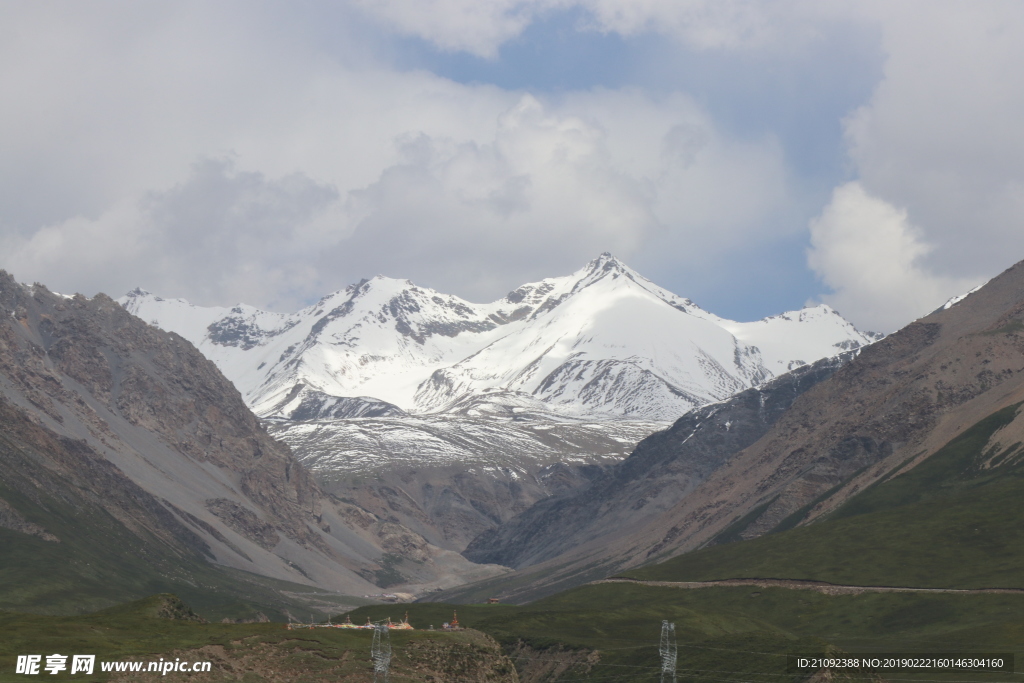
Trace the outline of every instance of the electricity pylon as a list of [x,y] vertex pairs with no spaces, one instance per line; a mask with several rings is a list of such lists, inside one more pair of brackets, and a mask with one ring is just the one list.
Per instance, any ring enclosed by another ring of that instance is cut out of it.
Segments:
[[387,622],[374,623],[374,632],[371,649],[371,658],[374,664],[374,683],[388,683],[389,677],[389,670],[392,653],[389,628]]
[[677,646],[675,632],[675,624],[664,620],[662,624],[659,652],[661,659],[661,683],[677,683],[676,673],[677,657]]

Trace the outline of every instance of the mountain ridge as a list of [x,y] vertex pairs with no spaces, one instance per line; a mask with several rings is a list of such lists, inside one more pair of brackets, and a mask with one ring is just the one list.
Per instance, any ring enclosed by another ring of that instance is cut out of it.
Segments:
[[607,252],[571,275],[522,285],[494,303],[476,304],[401,280],[377,276],[325,296],[315,304],[294,314],[269,313],[244,304],[229,309],[196,307],[183,300],[167,300],[137,289],[119,300],[126,309],[155,324],[184,335],[221,367],[260,417],[290,417],[311,391],[326,397],[381,401],[411,414],[444,413],[468,397],[493,392],[531,397],[558,418],[672,419],[694,407],[726,397],[800,365],[873,342],[878,336],[860,332],[824,304],[746,324],[725,320],[643,278]]

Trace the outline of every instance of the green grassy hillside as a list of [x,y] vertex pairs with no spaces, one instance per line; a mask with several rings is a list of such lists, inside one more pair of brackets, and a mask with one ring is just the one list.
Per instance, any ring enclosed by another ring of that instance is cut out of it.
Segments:
[[[575,650],[598,651],[598,663],[566,672],[563,680],[640,681],[659,680],[658,639],[663,618],[676,623],[680,675],[687,680],[800,681],[802,676],[785,671],[787,652],[823,652],[835,647],[850,652],[972,652],[992,651],[1024,653],[1024,595],[900,594],[873,594],[830,596],[804,590],[731,587],[687,589],[625,584],[600,584],[581,587],[525,606],[429,604],[367,606],[352,612],[352,621],[386,618],[399,619],[407,610],[410,622],[419,629],[449,621],[455,609],[462,625],[483,631],[501,643],[521,667]],[[899,679],[1005,681],[1007,674],[949,675],[899,673]]]
[[[1019,444],[1008,447],[1004,453],[982,452],[993,432],[1012,421],[1019,404],[1000,411],[979,422],[911,471],[881,482],[860,493],[822,521],[755,539],[711,547],[629,572],[623,575],[648,580],[693,581],[732,578],[785,578],[815,580],[841,584],[963,588],[1024,587],[1024,487],[1024,461],[1017,457]],[[980,467],[986,461],[996,463],[996,467]]]

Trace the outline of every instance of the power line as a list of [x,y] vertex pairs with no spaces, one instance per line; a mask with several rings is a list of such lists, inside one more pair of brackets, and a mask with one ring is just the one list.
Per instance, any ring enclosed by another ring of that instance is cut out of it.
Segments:
[[[649,671],[660,670],[661,683],[677,683],[678,648],[674,624],[663,619],[659,644],[660,667],[594,662],[591,667],[617,667]],[[389,625],[388,621],[373,622],[374,634],[371,649],[371,657],[374,663],[374,683],[388,683],[392,656]],[[710,669],[683,669],[684,673],[709,681],[724,683],[750,683],[762,676],[793,677],[791,673],[714,670]],[[779,657],[787,657],[788,655],[775,652],[767,652],[684,644],[688,648]],[[977,681],[960,681],[937,679],[903,679],[886,677],[888,681],[902,681],[917,683],[980,683]],[[563,658],[533,657],[519,655],[515,660],[560,662],[572,666],[583,663],[566,662]],[[620,679],[624,674],[568,679],[559,679],[566,681],[590,681]],[[611,648],[595,648],[596,652],[619,650],[631,650],[653,648],[651,644]],[[745,678],[718,678],[701,675],[702,673],[729,674]],[[873,676],[847,675],[850,679],[873,680]],[[989,681],[985,683],[1016,683],[1012,681]]]

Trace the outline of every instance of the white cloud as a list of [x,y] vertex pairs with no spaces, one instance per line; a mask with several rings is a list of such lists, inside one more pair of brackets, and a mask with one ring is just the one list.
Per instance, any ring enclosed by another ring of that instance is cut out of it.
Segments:
[[845,120],[846,141],[858,181],[837,188],[829,205],[811,225],[812,247],[808,262],[835,294],[824,298],[857,323],[892,330],[992,276],[1024,256],[1024,127],[1024,74],[1018,66],[1024,59],[1024,6],[1018,3],[998,2],[918,2],[861,4],[856,10],[880,27],[887,56],[883,78],[868,101]]
[[870,100],[847,119],[846,131],[851,157],[861,182],[874,194],[906,208],[935,249],[929,260],[935,270],[953,275],[993,275],[1024,256],[1024,138],[1024,69],[1024,6],[1019,2],[920,2],[878,3],[870,11],[882,29],[887,59],[884,76]]
[[557,106],[527,95],[500,117],[493,138],[464,142],[426,133],[401,138],[402,161],[384,170],[377,181],[350,195],[356,231],[329,257],[335,262],[402,277],[477,299],[497,297],[520,278],[538,278],[577,268],[592,255],[607,250],[629,259],[656,241],[662,250],[674,250],[677,265],[693,262],[724,251],[758,230],[758,218],[784,201],[786,191],[781,150],[770,140],[742,143],[725,140],[694,104],[682,97],[656,103],[636,92],[597,91],[565,97]]
[[830,203],[811,224],[811,248],[808,253],[808,264],[835,293],[822,298],[860,328],[889,332],[935,309],[952,296],[962,293],[978,284],[977,280],[937,275],[925,265],[925,258],[934,248],[923,241],[923,232],[908,221],[907,212],[867,193],[860,183],[850,182],[836,189]]
[[[707,269],[738,271],[728,252],[796,237],[811,213],[807,180],[794,177],[789,159],[801,152],[755,126],[737,134],[708,112],[753,120],[741,93],[705,95],[736,99],[698,104],[683,93],[646,94],[626,88],[563,92],[549,96],[453,82],[424,71],[391,69],[383,60],[389,38],[374,33],[381,26],[452,49],[488,56],[536,20],[571,9],[581,28],[636,36],[657,32],[678,38],[687,57],[699,50],[770,52],[813,36],[823,22],[879,26],[887,56],[883,81],[845,124],[852,171],[869,197],[906,209],[915,244],[934,248],[909,260],[925,276],[954,281],[991,275],[1024,254],[1024,73],[1024,11],[1018,3],[711,2],[707,0],[447,0],[309,5],[305,14],[262,4],[183,2],[170,5],[93,3],[54,10],[44,3],[7,3],[0,12],[0,233],[8,248],[0,265],[63,289],[119,291],[155,279],[167,294],[191,292],[200,299],[244,299],[263,305],[315,294],[376,272],[412,277],[479,299],[528,277],[563,272],[606,248],[670,274],[700,263]],[[173,264],[191,264],[186,223],[157,221],[152,208],[200,184],[192,165],[200,158],[234,159],[217,187],[241,207],[243,178],[258,178],[260,202],[280,198],[267,215],[294,216],[283,232],[289,247],[273,250],[241,245],[238,226],[193,196],[196,224],[209,225],[223,255],[248,265],[206,263],[173,280]],[[288,184],[289,177],[337,197],[321,203]],[[119,265],[110,255],[116,248],[136,259]],[[848,277],[836,289],[852,292]]]
[[[0,26],[18,28],[0,35],[0,131],[0,204],[5,228],[53,223],[79,213],[95,216],[128,196],[181,183],[197,158],[233,155],[240,167],[279,177],[297,171],[345,189],[367,184],[396,159],[392,140],[400,133],[420,130],[464,140],[491,134],[498,115],[519,97],[488,86],[463,86],[421,71],[399,72],[362,57],[348,60],[333,57],[314,39],[320,27],[274,14],[267,6],[230,3],[119,4],[99,2],[90,6],[74,5],[57,12],[40,3],[11,3],[0,6]],[[358,40],[359,26],[343,14],[332,27],[331,38],[345,44]]]
[[[542,14],[572,8],[580,12],[581,28],[630,36],[654,33],[672,36],[690,49],[778,51],[826,36],[825,26],[874,27],[879,33],[885,56],[883,76],[871,98],[845,120],[845,130],[852,173],[873,196],[907,209],[923,242],[933,246],[923,261],[934,272],[952,279],[980,279],[995,273],[1024,256],[1024,129],[1024,69],[1024,3],[1002,0],[965,3],[957,0],[847,3],[788,0],[780,3],[693,0],[526,0],[493,4],[487,12],[473,11],[453,0],[444,6],[462,21],[475,21],[490,42],[486,49],[445,43],[444,47],[490,54]],[[439,43],[439,28],[407,9],[402,30]],[[717,181],[708,188],[719,207],[729,206],[732,198],[721,192],[726,185]],[[688,201],[701,192],[682,194]]]
[[[339,182],[321,182],[302,172],[276,175],[241,168],[241,159],[275,169],[286,165],[247,145],[244,154],[192,164],[183,180],[163,190],[131,191],[97,215],[79,214],[24,233],[9,233],[2,243],[5,262],[21,280],[40,280],[59,290],[120,293],[136,286],[202,303],[248,303],[287,309],[360,278],[380,273],[406,278],[480,300],[496,297],[525,278],[538,278],[575,269],[595,254],[608,249],[629,259],[656,240],[661,250],[678,252],[677,264],[703,260],[750,236],[760,216],[786,200],[782,152],[772,140],[739,143],[722,137],[698,106],[680,96],[657,102],[636,91],[595,91],[564,96],[556,106],[523,94],[502,112],[505,94],[488,89],[460,87],[425,77],[400,96],[424,105],[404,122],[413,129],[394,136],[389,147],[375,155],[376,175],[360,185],[345,167],[333,173],[322,152],[296,158]],[[470,108],[471,125],[460,126],[459,106]],[[333,126],[303,128],[329,136]]]
[[[550,114],[535,98],[525,95],[517,105],[501,116],[494,140],[457,143],[449,139],[421,134],[402,141],[403,162],[386,169],[375,183],[352,194],[361,219],[356,235],[339,248],[342,252],[357,253],[397,276],[410,277],[435,286],[494,295],[505,292],[511,274],[532,263],[530,270],[552,267],[552,261],[577,268],[581,253],[599,253],[603,248],[629,254],[656,223],[643,182],[617,170],[606,149],[605,132],[575,116]],[[388,245],[386,249],[374,249],[374,245]]]
[[137,285],[168,296],[182,296],[201,304],[255,301],[291,309],[322,292],[322,277],[313,265],[319,248],[336,242],[340,202],[336,190],[298,174],[270,180],[258,173],[236,171],[227,160],[208,160],[196,164],[187,180],[172,189],[122,201],[95,218],[77,217],[39,229],[29,236],[7,235],[0,246],[16,277],[25,281],[41,281],[59,292],[104,290],[115,298]]
[[698,49],[747,48],[763,46],[777,37],[777,17],[788,14],[790,2],[778,2],[771,5],[747,0],[642,0],[631,2],[619,0],[587,0],[578,4],[589,10],[593,18],[593,25],[600,30],[628,35],[650,32],[662,33],[673,36]]
[[[400,71],[372,63],[331,58],[299,39],[310,26],[279,27],[267,10],[243,12],[227,39],[212,26],[230,19],[228,10],[187,3],[172,8],[139,6],[126,13],[52,14],[32,7],[5,18],[44,38],[0,44],[0,85],[7,105],[0,113],[0,143],[0,223],[6,248],[2,265],[23,279],[40,280],[60,290],[117,293],[141,285],[167,296],[186,296],[205,303],[247,303],[284,307],[379,272],[408,277],[476,299],[496,296],[527,278],[569,271],[605,249],[630,257],[656,241],[664,253],[685,242],[681,263],[724,251],[755,229],[762,214],[786,201],[784,154],[771,138],[737,141],[722,134],[703,110],[682,94],[653,98],[637,91],[596,89],[543,98],[490,86],[458,84],[423,71]],[[232,159],[232,165],[199,163],[203,158]]]

